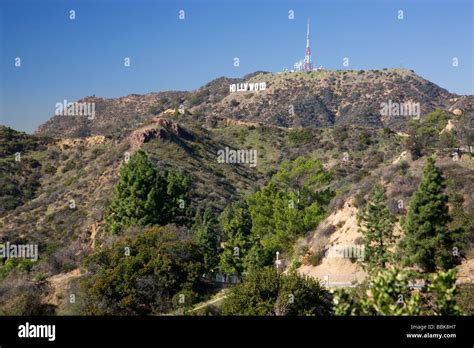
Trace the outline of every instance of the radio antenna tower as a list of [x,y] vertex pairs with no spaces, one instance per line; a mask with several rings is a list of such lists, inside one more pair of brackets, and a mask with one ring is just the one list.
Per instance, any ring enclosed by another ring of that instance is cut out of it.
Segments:
[[305,71],[309,71],[313,70],[313,66],[311,61],[310,44],[310,22],[308,18],[307,27],[306,46],[306,52],[304,61],[304,65],[303,70]]

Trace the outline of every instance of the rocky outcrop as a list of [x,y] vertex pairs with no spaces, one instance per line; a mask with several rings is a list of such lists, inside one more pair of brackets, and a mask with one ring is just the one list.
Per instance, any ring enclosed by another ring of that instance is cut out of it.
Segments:
[[150,120],[151,123],[132,132],[129,138],[129,141],[132,147],[138,147],[144,143],[148,142],[154,139],[172,139],[173,136],[181,138],[186,138],[190,135],[177,123],[171,120],[165,118],[157,117]]

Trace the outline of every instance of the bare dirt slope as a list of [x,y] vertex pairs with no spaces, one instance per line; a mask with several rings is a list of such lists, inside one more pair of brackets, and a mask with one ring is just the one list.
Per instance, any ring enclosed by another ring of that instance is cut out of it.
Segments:
[[[327,256],[323,257],[321,264],[314,266],[310,264],[303,265],[297,270],[302,274],[317,278],[324,279],[328,277],[330,283],[349,283],[355,281],[360,281],[364,279],[366,274],[356,262],[352,262],[349,258],[337,257],[330,251],[339,248],[351,246],[360,243],[361,234],[357,230],[357,209],[351,200],[347,200],[341,209],[337,210],[328,216],[320,225],[313,235],[309,244],[311,253],[316,253],[324,247]],[[335,230],[328,238],[321,233],[331,227],[335,226]]]

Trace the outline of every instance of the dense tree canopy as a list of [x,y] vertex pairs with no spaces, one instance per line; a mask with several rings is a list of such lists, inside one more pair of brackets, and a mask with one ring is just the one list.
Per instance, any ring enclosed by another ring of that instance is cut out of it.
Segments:
[[109,314],[153,314],[165,313],[173,308],[173,299],[176,295],[183,294],[185,299],[196,291],[203,271],[203,260],[198,248],[187,235],[185,231],[172,226],[154,227],[135,237],[127,237],[110,248],[102,250],[90,256],[86,262],[87,269],[94,275],[87,279],[84,285],[88,299],[87,314],[96,314],[100,315]]
[[188,184],[188,179],[177,172],[170,171],[166,176],[160,175],[143,150],[137,150],[121,168],[119,181],[116,186],[113,198],[107,212],[106,220],[108,230],[115,233],[119,232],[122,228],[130,226],[148,226],[156,224],[161,225],[174,222],[181,223],[187,213],[185,200]]
[[300,157],[291,162],[284,162],[277,173],[273,176],[269,183],[247,199],[252,220],[252,233],[260,239],[263,247],[274,255],[277,251],[282,252],[287,251],[291,252],[292,245],[298,236],[316,227],[325,215],[327,206],[334,194],[328,187],[331,180],[331,175],[323,167],[319,161],[309,158]]

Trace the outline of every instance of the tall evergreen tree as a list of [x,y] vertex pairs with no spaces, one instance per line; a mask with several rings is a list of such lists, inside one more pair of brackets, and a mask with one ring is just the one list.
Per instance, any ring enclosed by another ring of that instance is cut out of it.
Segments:
[[163,217],[159,214],[163,212],[164,202],[164,178],[160,176],[146,154],[143,150],[139,150],[130,157],[129,161],[122,166],[120,172],[120,178],[116,186],[112,202],[108,209],[106,220],[109,231],[116,233],[124,227],[135,225],[145,226],[159,223]]
[[190,218],[192,218],[192,209],[186,201],[187,194],[189,187],[189,177],[183,175],[177,171],[168,171],[166,178],[166,190],[164,207],[165,207],[164,215],[167,222],[173,222],[182,225],[188,225]]
[[250,237],[252,226],[252,222],[249,210],[246,202],[240,201],[232,203],[226,207],[220,217],[220,222],[226,239],[223,252],[221,253],[220,266],[222,271],[232,273],[237,273],[241,274],[244,270],[244,259],[252,246],[250,241]]
[[424,272],[434,272],[438,266],[443,269],[451,269],[458,261],[458,257],[456,254],[456,243],[462,239],[463,231],[460,229],[450,231],[448,225],[451,221],[448,209],[448,197],[444,194],[445,184],[441,170],[435,166],[435,162],[433,158],[428,158],[423,173],[421,181],[417,190],[413,195],[411,199],[406,219],[402,223],[405,235],[401,245],[404,257],[404,264],[412,266],[417,265],[421,267]]
[[219,262],[218,249],[220,240],[218,230],[218,224],[211,209],[208,207],[202,214],[201,211],[197,211],[192,229],[194,233],[194,241],[199,248],[204,258],[204,267],[207,272],[212,271],[217,266]]
[[364,248],[364,266],[370,272],[385,268],[387,263],[392,261],[392,252],[390,249],[394,246],[395,238],[393,231],[395,218],[390,212],[385,203],[386,198],[383,186],[377,185],[373,190],[371,198],[363,210],[357,215],[359,230],[363,234]]

